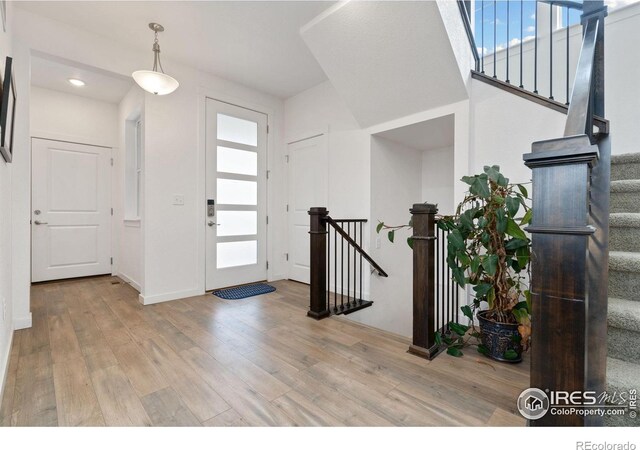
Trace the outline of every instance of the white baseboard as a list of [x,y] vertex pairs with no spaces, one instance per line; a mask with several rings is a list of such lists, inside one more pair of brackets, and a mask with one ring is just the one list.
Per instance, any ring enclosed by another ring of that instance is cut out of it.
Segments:
[[119,272],[114,275],[120,278],[124,281],[130,285],[140,293],[141,291],[141,287],[138,283],[128,276],[121,272]]
[[6,382],[8,374],[9,362],[9,358],[11,353],[13,337],[14,332],[11,332],[7,348],[6,354],[3,359],[2,364],[0,367],[2,370],[2,376],[0,379],[0,404],[2,404]]
[[32,326],[32,315],[30,312],[27,317],[15,318],[13,321],[13,326],[14,330],[18,330],[22,329],[31,328]]
[[139,297],[140,304],[147,305],[180,299],[197,296],[204,295],[204,291],[197,289],[192,289],[194,290],[180,291],[163,294],[149,295],[144,296],[140,293]]

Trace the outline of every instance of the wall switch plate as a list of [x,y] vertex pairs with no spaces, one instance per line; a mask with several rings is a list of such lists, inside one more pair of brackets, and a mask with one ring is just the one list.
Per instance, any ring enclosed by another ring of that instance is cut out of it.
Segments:
[[180,206],[184,205],[184,195],[180,194],[175,194],[173,197],[173,205],[180,205]]
[[380,249],[381,247],[381,238],[379,237],[377,237],[375,243],[375,245],[376,249]]

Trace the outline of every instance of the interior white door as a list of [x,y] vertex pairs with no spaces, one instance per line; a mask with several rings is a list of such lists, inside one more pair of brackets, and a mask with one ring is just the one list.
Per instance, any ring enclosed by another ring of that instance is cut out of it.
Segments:
[[267,276],[267,188],[266,184],[267,166],[267,114],[207,98],[206,107],[206,258],[206,289],[208,290],[265,280]]
[[288,144],[289,166],[289,279],[306,283],[310,283],[310,242],[309,238],[310,220],[308,212],[311,207],[328,207],[328,152],[326,135],[322,135]]
[[32,282],[106,274],[111,273],[111,213],[110,148],[33,138],[32,145]]

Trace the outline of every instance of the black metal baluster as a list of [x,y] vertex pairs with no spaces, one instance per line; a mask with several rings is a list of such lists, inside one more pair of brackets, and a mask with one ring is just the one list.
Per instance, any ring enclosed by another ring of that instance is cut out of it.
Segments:
[[482,7],[481,14],[481,28],[482,32],[481,43],[481,73],[485,74],[484,67],[484,59],[485,53],[484,38],[485,30],[484,23],[485,25],[484,18],[484,10],[485,6],[484,4],[484,0],[482,0],[481,3],[481,9]]
[[334,225],[334,313],[336,313],[338,309],[337,306],[337,227],[336,229]]
[[519,66],[520,72],[520,83],[519,87],[524,89],[523,82],[523,7],[524,5],[523,0],[520,0],[520,62],[520,68]]
[[570,11],[569,7],[566,7],[566,100],[565,104],[569,106],[570,98],[569,86],[570,82],[569,78],[570,62],[570,30],[569,28],[570,24],[569,19],[570,15]]
[[[456,315],[459,315],[460,310],[459,301],[459,288],[456,283],[453,283],[454,286],[455,304],[456,305],[455,310]],[[456,318],[455,320],[457,323],[457,316],[453,316]]]
[[507,9],[507,17],[506,21],[507,23],[506,28],[507,26],[506,48],[506,83],[510,83],[509,74],[509,58],[510,36],[510,1],[508,0],[507,1],[506,5]]
[[345,237],[341,236],[341,309],[342,312],[344,309],[344,238]]
[[[445,279],[448,266],[445,266],[443,261],[443,267],[441,272],[441,276],[442,290],[441,288],[442,296],[438,300],[441,304],[441,327],[444,334],[446,328],[445,317],[444,292],[445,294]],[[444,230],[441,230],[442,239],[441,240],[441,257],[445,259],[445,234]]]
[[493,50],[493,69],[494,73],[493,77],[497,79],[496,71],[497,67],[496,63],[497,45],[496,39],[497,19],[497,2],[498,1],[494,0],[493,4],[494,8],[494,18],[493,23],[494,21]]
[[[347,308],[350,307],[350,256],[351,252],[348,244],[347,249]],[[347,234],[349,237],[351,236],[350,231],[350,222],[347,222]]]
[[440,240],[440,232],[439,228],[436,228],[436,232],[434,233],[436,237],[435,248],[436,257],[435,266],[435,272],[434,276],[436,292],[435,299],[435,313],[433,319],[435,327],[433,328],[437,331],[440,329],[438,321],[439,314],[440,308],[440,287],[438,282],[439,278],[441,260],[441,256],[438,244],[438,240]]
[[549,34],[550,40],[550,75],[549,80],[550,78],[549,84],[550,82],[549,91],[549,99],[554,100],[553,93],[553,3],[549,3],[549,7],[550,13],[549,17],[550,31],[550,36]]
[[538,18],[537,14],[538,8],[538,1],[536,0],[535,4],[534,25],[535,30],[534,47],[534,93],[536,94],[538,93],[537,86],[537,71],[538,49]]
[[327,291],[326,289],[327,295],[327,305],[326,303],[327,310],[330,310],[330,302],[331,298],[330,285],[330,280],[331,276],[330,265],[331,257],[330,259],[331,249],[331,241],[329,227],[329,223],[325,221],[325,225],[327,228]]
[[[453,283],[453,278],[452,280],[453,273],[451,273],[451,270],[448,270],[447,285],[447,319],[448,317],[447,324],[447,329],[450,321],[451,323],[451,286]],[[447,268],[449,267],[448,265]]]
[[[353,278],[354,291],[353,302],[353,306],[356,306],[357,302],[356,303],[357,294],[356,289],[357,291],[357,250],[355,246],[353,248],[354,253],[353,258],[353,267],[354,271]],[[354,231],[354,242],[358,243],[357,242],[357,228],[356,223],[355,221],[353,225]]]
[[[362,290],[363,280],[362,275],[363,257],[361,253],[360,256],[360,268],[359,266],[360,281],[359,288],[360,286],[359,303],[360,305],[362,302]],[[359,244],[362,249],[362,247],[363,224],[361,221],[360,226],[360,239]]]

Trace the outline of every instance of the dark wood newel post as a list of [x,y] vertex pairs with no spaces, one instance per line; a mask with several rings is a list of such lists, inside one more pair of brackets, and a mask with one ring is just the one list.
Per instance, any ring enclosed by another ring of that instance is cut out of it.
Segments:
[[418,356],[430,359],[437,353],[438,347],[435,342],[435,322],[434,318],[435,298],[435,247],[436,243],[435,228],[435,216],[438,210],[436,205],[430,204],[414,204],[411,210],[413,229],[413,340],[408,352]]
[[[524,155],[525,164],[532,169],[533,193],[533,220],[527,229],[532,235],[531,295],[532,305],[531,387],[549,391],[581,392],[592,391],[599,395],[605,388],[607,325],[608,248],[610,145],[608,135],[593,135],[594,114],[604,117],[604,21],[607,11],[602,0],[584,2],[582,21],[584,31],[581,51],[563,138],[533,143],[531,153]],[[602,425],[604,419],[596,415],[583,416],[576,414],[556,415],[549,413],[540,418],[529,422],[531,426],[577,426]]]
[[323,207],[313,207],[309,210],[310,220],[310,308],[307,314],[308,316],[318,320],[326,317],[330,315],[327,303],[326,281],[327,253],[327,236],[326,217],[329,215],[327,209]]

